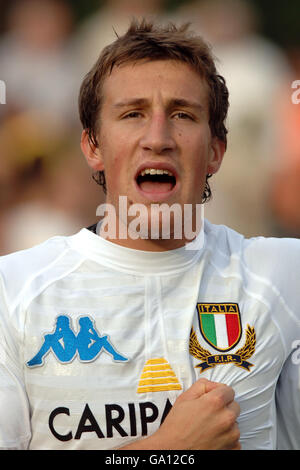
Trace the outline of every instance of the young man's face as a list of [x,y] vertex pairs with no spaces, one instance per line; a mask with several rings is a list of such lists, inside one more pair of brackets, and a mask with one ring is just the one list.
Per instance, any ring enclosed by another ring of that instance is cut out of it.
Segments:
[[[218,172],[224,152],[224,144],[211,136],[209,121],[208,86],[194,70],[185,63],[168,60],[143,61],[114,68],[111,74],[105,79],[102,91],[103,99],[100,118],[100,129],[98,137],[99,147],[94,154],[88,150],[87,135],[83,134],[82,147],[90,166],[95,170],[104,170],[107,189],[107,203],[113,204],[118,211],[119,203],[119,196],[127,196],[128,208],[137,202],[147,207],[149,222],[151,204],[187,204],[201,204],[207,174]],[[143,249],[151,249],[149,240],[129,241],[121,243]],[[185,240],[171,240],[160,245],[167,249],[183,245]]]

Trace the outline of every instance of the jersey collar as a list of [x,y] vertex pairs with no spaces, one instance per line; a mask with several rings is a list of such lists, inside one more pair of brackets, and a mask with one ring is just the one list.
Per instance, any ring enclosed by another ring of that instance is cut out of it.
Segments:
[[205,242],[204,233],[204,220],[199,234],[194,241],[181,248],[168,251],[159,252],[135,250],[118,245],[101,237],[92,231],[85,228],[73,236],[69,237],[69,242],[73,248],[85,255],[87,257],[101,264],[116,270],[137,275],[160,275],[173,274],[187,270],[198,261],[202,254]]

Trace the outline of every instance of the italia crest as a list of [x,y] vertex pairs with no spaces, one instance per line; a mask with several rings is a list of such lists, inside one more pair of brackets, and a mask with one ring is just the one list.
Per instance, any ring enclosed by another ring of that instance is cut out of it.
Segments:
[[198,303],[197,308],[200,332],[205,341],[216,350],[222,352],[222,354],[214,354],[200,345],[196,333],[192,327],[190,336],[189,351],[192,356],[203,361],[195,367],[200,368],[200,373],[209,368],[215,367],[216,365],[223,364],[232,363],[249,371],[253,365],[247,361],[253,354],[255,350],[256,340],[256,334],[254,328],[248,325],[246,331],[246,341],[243,347],[233,353],[227,354],[223,354],[234,348],[241,339],[242,329],[240,314],[238,304],[234,303]]

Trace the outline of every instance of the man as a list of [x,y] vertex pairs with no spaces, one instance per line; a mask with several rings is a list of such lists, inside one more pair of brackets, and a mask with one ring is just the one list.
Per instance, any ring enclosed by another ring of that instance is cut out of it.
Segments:
[[[56,237],[37,247],[4,257],[1,263],[1,410],[0,445],[5,448],[56,449],[240,449],[240,443],[244,449],[273,449],[276,445],[274,393],[277,381],[299,332],[295,297],[300,248],[297,240],[246,239],[231,230],[199,221],[199,207],[209,195],[208,177],[220,169],[226,146],[226,119],[228,95],[224,80],[218,75],[209,49],[202,39],[191,36],[185,28],[158,27],[144,21],[139,24],[133,23],[126,34],[105,49],[83,83],[80,94],[80,114],[84,129],[81,144],[84,155],[106,190],[105,218],[102,222],[71,237]],[[105,347],[91,354],[99,338],[105,338],[115,354],[108,353]],[[164,232],[164,218],[169,215],[169,231]],[[286,282],[290,269],[296,274]],[[58,342],[67,354],[62,354]],[[187,221],[191,230],[185,231]]]

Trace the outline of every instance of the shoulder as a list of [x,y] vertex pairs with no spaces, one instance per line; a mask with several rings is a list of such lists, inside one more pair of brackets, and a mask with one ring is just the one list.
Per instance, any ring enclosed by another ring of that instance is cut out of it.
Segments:
[[240,251],[243,247],[244,240],[245,240],[244,236],[237,232],[224,225],[216,225],[211,223],[207,220],[205,220],[204,230],[205,232],[205,237],[207,248],[222,255],[227,256]]
[[294,312],[299,312],[299,289],[300,267],[300,240],[291,238],[260,237],[246,238],[240,234],[224,226],[213,225],[208,222],[206,226],[207,238],[207,246],[210,251],[209,257],[210,261],[219,271],[223,277],[238,277],[246,289],[250,289],[254,292],[264,292],[264,296],[280,300],[287,308]]
[[14,252],[0,257],[0,271],[4,277],[9,276],[11,273],[18,274],[27,276],[31,272],[37,271],[44,265],[49,263],[59,256],[59,255],[67,245],[64,237],[55,237],[49,239],[42,243],[31,248]]
[[259,271],[263,270],[264,268],[275,269],[279,272],[286,270],[296,270],[300,274],[300,240],[292,238],[271,238],[258,237],[256,238],[246,239],[244,242],[244,251],[245,261],[254,268]]
[[68,237],[58,237],[51,238],[40,244],[28,249],[19,251],[0,257],[0,280],[1,290],[7,301],[14,303],[19,296],[28,287],[34,283],[37,278],[49,278],[61,275],[62,271],[68,269],[76,260],[76,253],[72,256],[68,256],[71,250],[68,241]]
[[275,269],[277,273],[294,270],[300,274],[300,239],[290,238],[262,237],[262,236],[247,238],[235,231],[223,225],[214,225],[206,221],[205,225],[206,229],[208,243],[214,250],[224,257],[230,258],[232,257],[239,258],[244,265],[257,274],[271,273]]

